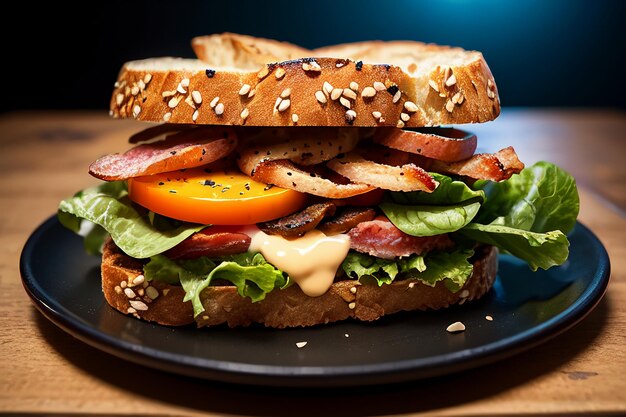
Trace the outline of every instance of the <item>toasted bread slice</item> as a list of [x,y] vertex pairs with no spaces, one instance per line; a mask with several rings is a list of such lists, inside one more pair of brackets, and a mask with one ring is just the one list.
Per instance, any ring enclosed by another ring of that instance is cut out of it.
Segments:
[[[250,299],[239,296],[235,286],[210,286],[202,292],[201,298],[206,311],[195,319],[198,326],[212,326],[226,323],[231,327],[248,325],[252,323],[261,323],[269,327],[279,328],[317,325],[352,318],[365,321],[372,321],[386,315],[401,311],[438,309],[480,298],[490,289],[495,279],[497,270],[497,250],[489,245],[477,248],[473,261],[474,272],[460,291],[452,293],[441,282],[431,287],[414,280],[401,280],[382,286],[362,284],[354,280],[343,280],[335,282],[327,293],[319,297],[308,297],[295,284],[283,290],[273,290],[262,302],[252,303]],[[143,273],[141,262],[124,254],[110,239],[105,246],[102,261],[102,286],[107,303],[123,313],[131,314],[135,317],[165,325],[177,326],[194,323],[191,302],[183,302],[184,292],[181,287],[153,281],[149,283],[136,278]]]
[[500,111],[498,92],[492,75],[483,57],[479,52],[409,41],[384,42],[379,41],[340,45],[309,51],[290,44],[232,34],[224,34],[194,39],[194,49],[203,60],[163,58],[127,62],[121,69],[110,104],[112,116],[156,122],[262,126],[377,126],[418,127],[485,122],[496,118]]

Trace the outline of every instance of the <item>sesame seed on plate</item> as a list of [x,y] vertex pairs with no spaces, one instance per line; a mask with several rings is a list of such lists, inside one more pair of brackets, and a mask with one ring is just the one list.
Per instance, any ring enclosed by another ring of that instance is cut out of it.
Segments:
[[485,319],[489,321],[493,321],[493,317],[489,315],[488,315],[484,317],[486,318]]
[[306,346],[308,342],[306,341],[302,341],[300,342],[296,342],[296,345],[298,348],[302,348]]
[[449,325],[445,330],[451,333],[462,332],[466,330],[466,329],[465,325],[461,322],[457,321]]

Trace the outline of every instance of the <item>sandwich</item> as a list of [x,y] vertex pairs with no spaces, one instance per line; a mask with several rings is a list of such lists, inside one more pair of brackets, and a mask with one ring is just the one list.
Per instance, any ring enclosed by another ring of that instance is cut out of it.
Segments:
[[106,301],[121,313],[164,325],[243,326],[257,323],[276,328],[318,325],[348,319],[371,321],[399,311],[438,309],[478,299],[490,290],[496,277],[498,250],[519,257],[534,270],[562,264],[568,257],[567,234],[575,225],[579,204],[575,181],[567,172],[546,161],[526,168],[512,148],[505,145],[496,153],[477,153],[477,137],[458,125],[491,121],[500,114],[500,102],[496,83],[481,53],[410,41],[352,43],[309,50],[283,42],[227,33],[196,38],[191,42],[198,59],[158,58],[127,62],[121,69],[109,104],[113,118],[133,118],[147,126],[129,138],[129,151],[97,157],[88,172],[104,182],[60,202],[58,217],[63,225],[83,236],[87,251],[102,255],[102,288]]

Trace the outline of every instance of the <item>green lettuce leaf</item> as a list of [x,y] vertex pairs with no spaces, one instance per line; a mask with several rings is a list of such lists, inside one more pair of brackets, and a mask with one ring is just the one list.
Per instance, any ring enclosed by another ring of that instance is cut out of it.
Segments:
[[392,202],[405,205],[448,205],[461,203],[470,200],[483,202],[485,198],[485,192],[480,189],[474,190],[462,181],[455,180],[448,176],[431,172],[430,174],[439,184],[431,194],[423,191],[409,192],[390,192],[389,196]]
[[369,255],[351,251],[341,266],[349,277],[359,280],[370,277],[376,280],[379,286],[391,283],[402,272],[405,278],[416,279],[430,286],[434,286],[438,281],[444,281],[450,291],[455,292],[463,286],[473,271],[473,266],[468,260],[474,253],[472,249],[460,248],[452,252],[433,252],[425,256],[413,255],[409,257],[395,260],[387,260],[373,257]]
[[[114,242],[128,255],[135,258],[147,258],[163,252],[175,246],[194,233],[207,226],[188,223],[177,222],[173,223],[164,217],[151,215],[148,211],[133,204],[128,197],[125,182],[109,182],[96,187],[86,189],[78,193],[73,197],[62,201],[59,206],[58,217],[61,223],[69,229],[77,233],[89,228],[91,231],[83,235],[89,238],[85,242],[89,251],[102,246],[103,240],[106,236],[103,230],[110,234]],[[85,221],[97,225],[95,229]]]
[[379,205],[384,213],[395,226],[402,231],[412,236],[432,236],[447,233],[454,232],[466,226],[477,214],[481,206],[480,202],[470,200],[451,206],[431,206],[427,205],[413,206],[385,202]]
[[284,288],[289,281],[282,272],[267,262],[261,254],[250,254],[246,253],[229,257],[222,261],[217,263],[203,257],[195,260],[174,261],[162,255],[153,256],[144,267],[144,274],[147,280],[154,279],[171,283],[180,282],[186,294],[183,301],[192,301],[195,317],[205,310],[200,296],[201,292],[210,285],[213,280],[226,280],[235,285],[240,296],[249,298],[254,302],[263,300],[268,292],[276,288]]
[[475,221],[469,224],[461,230],[460,234],[480,242],[493,245],[527,262],[532,270],[545,269],[561,264],[567,259],[569,243],[565,234],[574,227],[579,209],[579,199],[574,178],[566,172],[553,164],[546,162],[539,162],[507,180],[499,183],[491,183],[483,187],[487,194],[487,199]]

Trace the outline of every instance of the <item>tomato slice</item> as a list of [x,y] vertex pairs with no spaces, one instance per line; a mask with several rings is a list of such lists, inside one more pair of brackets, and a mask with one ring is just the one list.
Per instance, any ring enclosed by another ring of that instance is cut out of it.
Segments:
[[306,204],[306,194],[291,190],[267,185],[253,180],[236,170],[230,170],[215,172],[208,172],[201,168],[190,169],[128,179],[129,196],[133,201],[156,213],[179,220],[203,224],[226,225],[247,225],[279,218],[297,211]]

